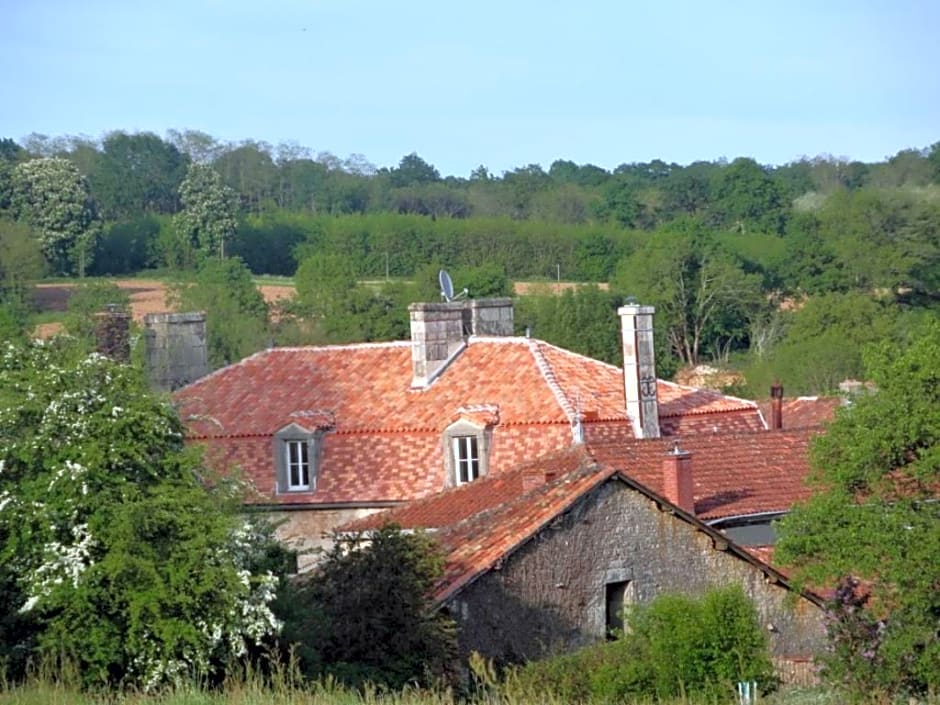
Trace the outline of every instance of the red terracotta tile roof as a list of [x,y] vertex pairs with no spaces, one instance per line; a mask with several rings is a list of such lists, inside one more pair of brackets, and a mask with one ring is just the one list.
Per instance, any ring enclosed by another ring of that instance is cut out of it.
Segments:
[[[810,441],[821,430],[814,428],[728,434],[703,434],[683,436],[678,439],[681,448],[691,453],[691,458],[696,515],[705,520],[787,510],[795,503],[807,498],[811,491],[804,482],[810,470],[808,455]],[[664,455],[673,448],[676,439],[659,439],[617,444],[589,444],[590,453],[602,464],[623,470],[626,474],[657,493],[662,493],[662,466]]]
[[[445,573],[436,590],[436,600],[445,600],[480,575],[493,568],[550,522],[599,484],[616,476],[658,502],[669,503],[616,468],[598,461],[584,445],[575,445],[567,450],[549,455],[500,476],[485,478],[440,494],[345,525],[341,531],[367,531],[391,522],[407,529],[431,529],[446,555]],[[734,550],[742,557],[761,564],[761,569],[781,575],[769,567],[757,552],[745,555],[743,550],[735,546]],[[529,486],[525,479],[536,474],[555,478]],[[678,510],[673,509],[690,521],[698,521]]]
[[[843,405],[843,399],[838,397],[803,396],[805,397],[788,398],[782,399],[781,418],[784,429],[800,428],[823,425],[833,420],[837,409]],[[771,417],[771,400],[759,401],[759,407],[765,419],[769,424]]]
[[[209,458],[223,469],[237,466],[258,488],[260,502],[307,504],[405,501],[444,489],[442,430],[461,417],[478,424],[495,424],[489,469],[494,473],[571,444],[572,426],[580,412],[589,439],[629,439],[634,436],[625,409],[621,369],[534,339],[514,337],[471,337],[465,350],[425,389],[412,389],[411,342],[274,349],[260,352],[177,391],[174,397],[191,439],[209,445]],[[763,428],[763,421],[755,403],[661,381],[658,388],[664,433],[691,433]],[[314,492],[276,495],[271,435],[293,422],[309,430],[324,429],[320,475]]]

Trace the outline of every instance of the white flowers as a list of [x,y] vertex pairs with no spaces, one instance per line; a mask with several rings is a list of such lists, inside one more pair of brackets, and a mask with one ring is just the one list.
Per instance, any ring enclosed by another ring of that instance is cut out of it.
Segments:
[[72,543],[65,545],[57,541],[51,541],[45,544],[42,551],[44,561],[32,574],[29,579],[29,598],[19,612],[29,612],[44,598],[49,596],[53,589],[65,582],[70,583],[73,588],[77,588],[82,574],[91,564],[91,549],[97,545],[86,524],[77,524],[71,528]]

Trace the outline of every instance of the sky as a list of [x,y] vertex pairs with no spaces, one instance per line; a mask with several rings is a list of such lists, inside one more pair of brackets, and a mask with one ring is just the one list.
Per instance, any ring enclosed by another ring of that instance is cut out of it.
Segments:
[[940,140],[940,3],[935,0],[636,1],[426,0],[0,0],[0,136],[21,140],[29,134],[102,136],[111,131],[201,130],[223,141],[292,142],[343,158],[359,153],[375,166],[393,166],[414,151],[444,174],[466,177],[480,164],[494,174],[536,163],[547,169],[556,158],[613,169],[619,164],[657,159],[680,163],[747,156],[769,165],[824,153],[873,163],[908,148],[924,148]]

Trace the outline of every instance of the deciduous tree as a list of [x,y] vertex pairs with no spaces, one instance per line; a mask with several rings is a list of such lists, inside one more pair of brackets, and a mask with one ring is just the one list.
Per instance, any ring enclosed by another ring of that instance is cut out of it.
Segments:
[[223,183],[220,175],[211,167],[196,163],[190,166],[179,192],[183,210],[175,216],[174,222],[179,238],[180,250],[177,254],[180,260],[177,264],[191,266],[197,262],[213,256],[224,257],[225,242],[237,229],[237,202],[235,192]]
[[707,233],[693,228],[692,232],[657,232],[634,254],[622,262],[615,277],[616,290],[657,308],[657,324],[665,330],[668,343],[674,354],[686,365],[697,365],[705,350],[711,350],[713,355],[719,356],[746,338],[750,316],[763,305],[760,294],[760,279],[758,275],[745,273],[735,258],[708,237]]
[[422,533],[404,533],[396,526],[386,526],[370,535],[336,536],[334,545],[321,564],[287,600],[279,602],[286,610],[284,636],[285,642],[298,644],[306,673],[314,677],[329,674],[349,684],[360,686],[367,682],[398,688],[410,684],[432,685],[453,675],[456,652],[455,626],[446,613],[434,609],[431,592],[444,567],[440,552],[432,538]]
[[76,272],[83,277],[99,228],[95,205],[91,199],[86,180],[69,160],[57,157],[30,160],[20,164],[13,170],[11,208],[16,217],[30,224],[38,235],[42,252],[56,272]]
[[[818,437],[812,449],[814,495],[807,503],[797,506],[781,524],[776,559],[793,565],[802,579],[818,586],[833,586],[841,578],[861,579],[871,598],[863,606],[870,624],[881,622],[873,639],[867,641],[861,652],[844,649],[845,644],[837,641],[827,669],[830,676],[867,696],[873,695],[858,690],[877,686],[885,697],[905,690],[917,694],[940,689],[940,574],[936,565],[940,549],[940,508],[935,500],[940,486],[940,325],[935,320],[924,326],[916,340],[903,350],[895,343],[884,343],[868,350],[865,359],[869,376],[877,390],[842,408],[824,436]],[[841,629],[832,632],[838,640]]]

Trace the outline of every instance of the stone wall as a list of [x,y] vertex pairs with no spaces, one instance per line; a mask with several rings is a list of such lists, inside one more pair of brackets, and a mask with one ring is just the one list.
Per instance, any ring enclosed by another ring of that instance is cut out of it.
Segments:
[[710,588],[730,584],[740,585],[757,606],[762,626],[768,631],[774,657],[785,659],[809,656],[821,646],[824,634],[821,610],[813,603],[770,581],[760,569],[729,551],[713,546],[713,539],[684,520],[658,508],[655,502],[615,478],[593,491],[498,566],[461,591],[448,606],[460,625],[460,647],[464,656],[474,650],[504,663],[536,658],[582,646],[605,637],[606,583],[629,581],[628,600],[642,604],[667,591],[698,595]]
[[350,507],[329,509],[312,508],[287,511],[277,510],[270,513],[271,520],[277,525],[276,534],[277,538],[291,548],[298,551],[298,571],[303,572],[310,569],[318,562],[323,551],[328,550],[333,546],[328,534],[337,526],[367,516],[381,510],[381,508]]

